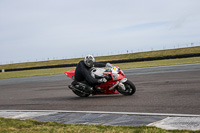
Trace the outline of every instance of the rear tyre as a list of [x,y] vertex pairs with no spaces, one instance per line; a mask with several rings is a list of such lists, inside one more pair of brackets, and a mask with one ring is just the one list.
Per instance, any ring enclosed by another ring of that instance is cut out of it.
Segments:
[[118,88],[118,91],[122,94],[126,96],[128,96],[133,95],[136,91],[136,87],[135,86],[131,81],[127,80],[127,81],[123,83],[125,87],[125,90],[123,90],[120,88]]
[[[85,87],[87,86],[82,85],[82,86],[77,84],[76,80],[75,82],[74,80],[71,84],[71,85],[68,86],[74,93],[75,94],[80,97],[87,97],[91,94],[89,92],[88,94],[85,90]],[[78,85],[78,87],[74,87],[77,85]]]

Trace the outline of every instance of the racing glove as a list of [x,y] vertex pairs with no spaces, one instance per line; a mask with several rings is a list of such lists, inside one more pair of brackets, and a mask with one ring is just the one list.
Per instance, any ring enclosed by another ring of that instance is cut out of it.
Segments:
[[98,80],[98,83],[106,83],[107,82],[106,78],[102,78]]

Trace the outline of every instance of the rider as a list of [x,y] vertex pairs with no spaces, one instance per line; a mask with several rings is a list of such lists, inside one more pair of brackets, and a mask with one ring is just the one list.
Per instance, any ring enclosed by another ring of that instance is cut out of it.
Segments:
[[91,68],[94,67],[105,67],[106,64],[102,63],[99,63],[95,62],[95,58],[91,55],[87,55],[84,60],[80,61],[77,65],[75,72],[75,81],[80,82],[86,84],[86,91],[91,92],[93,91],[93,87],[97,84],[99,84],[107,82],[107,79],[105,78],[95,79],[97,78],[92,77],[91,72]]

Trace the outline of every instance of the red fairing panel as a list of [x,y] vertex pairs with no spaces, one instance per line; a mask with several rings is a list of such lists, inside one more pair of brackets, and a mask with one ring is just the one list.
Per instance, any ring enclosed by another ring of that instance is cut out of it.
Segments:
[[75,75],[74,77],[75,73],[75,70],[73,70],[65,72],[65,75],[69,77],[73,80],[75,80]]

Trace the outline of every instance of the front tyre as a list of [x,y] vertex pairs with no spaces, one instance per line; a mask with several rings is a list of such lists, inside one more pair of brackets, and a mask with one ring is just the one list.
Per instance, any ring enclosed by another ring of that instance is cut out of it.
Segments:
[[126,96],[128,96],[133,95],[136,91],[136,87],[135,86],[131,81],[127,80],[127,81],[123,83],[125,87],[125,90],[121,89],[123,88],[118,87],[118,91],[122,94]]

